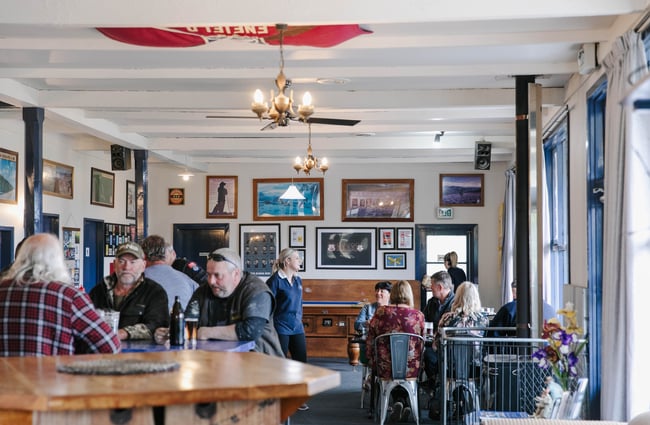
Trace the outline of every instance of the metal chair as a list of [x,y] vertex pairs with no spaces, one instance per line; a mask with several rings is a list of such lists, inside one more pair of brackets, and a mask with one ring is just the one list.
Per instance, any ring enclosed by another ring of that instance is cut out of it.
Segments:
[[[390,373],[391,379],[380,378],[385,375],[384,371],[377,371],[377,375],[376,384],[378,388],[378,395],[376,415],[379,415],[379,424],[384,425],[386,418],[391,393],[395,388],[400,387],[404,388],[408,393],[411,410],[417,424],[419,425],[418,379],[422,365],[422,357],[424,349],[424,340],[422,336],[410,333],[401,333],[400,332],[378,335],[374,341],[374,354],[378,353],[377,348],[379,344],[384,344],[383,339],[389,339],[388,343],[390,348],[390,362],[391,368]],[[418,358],[419,369],[414,371],[409,371],[408,364],[413,358]],[[412,351],[410,341],[415,340],[414,348]]]

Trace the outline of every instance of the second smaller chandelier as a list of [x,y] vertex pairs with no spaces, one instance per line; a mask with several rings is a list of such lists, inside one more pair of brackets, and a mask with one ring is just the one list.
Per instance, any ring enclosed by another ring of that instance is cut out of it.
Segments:
[[318,170],[324,174],[329,168],[327,158],[318,158],[314,156],[311,144],[311,124],[309,124],[309,140],[308,144],[307,155],[302,158],[299,156],[296,157],[293,166],[293,167],[299,175],[302,170],[306,175],[310,175],[312,169]]

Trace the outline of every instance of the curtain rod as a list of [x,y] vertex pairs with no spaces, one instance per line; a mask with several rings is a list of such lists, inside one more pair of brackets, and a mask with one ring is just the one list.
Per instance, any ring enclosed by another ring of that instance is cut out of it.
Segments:
[[634,27],[634,31],[638,33],[643,31],[647,28],[650,23],[650,8],[647,8],[643,13],[643,14],[640,19]]
[[569,112],[569,108],[567,104],[564,104],[561,109],[557,111],[549,121],[542,131],[542,140],[546,138],[546,136],[556,128],[566,116]]

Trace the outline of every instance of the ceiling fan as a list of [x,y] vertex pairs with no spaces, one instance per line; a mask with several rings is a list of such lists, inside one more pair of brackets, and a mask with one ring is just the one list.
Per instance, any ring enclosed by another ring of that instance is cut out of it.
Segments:
[[[288,97],[284,91],[291,87],[292,82],[284,74],[284,55],[283,46],[284,32],[287,28],[287,24],[276,24],[276,28],[279,32],[280,36],[280,71],[275,80],[275,84],[278,90],[277,96],[271,90],[271,103],[270,108],[265,101],[261,90],[257,89],[254,96],[254,101],[251,106],[251,110],[255,113],[260,120],[264,119],[272,121],[260,129],[263,130],[286,126],[292,121],[301,121],[311,124],[320,124],[353,126],[360,122],[360,120],[356,120],[310,117],[314,111],[314,107],[311,103],[311,95],[307,91],[303,97],[303,104],[299,105],[296,113],[293,108],[293,91],[290,92]],[[230,116],[219,116],[209,115],[205,118],[248,118],[250,117]]]

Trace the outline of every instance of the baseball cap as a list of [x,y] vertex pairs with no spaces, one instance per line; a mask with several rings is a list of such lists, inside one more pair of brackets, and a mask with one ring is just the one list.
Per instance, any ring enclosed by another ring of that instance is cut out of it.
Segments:
[[145,255],[140,245],[134,242],[128,242],[122,244],[118,246],[115,256],[119,258],[123,255],[130,254],[140,259],[144,259]]

